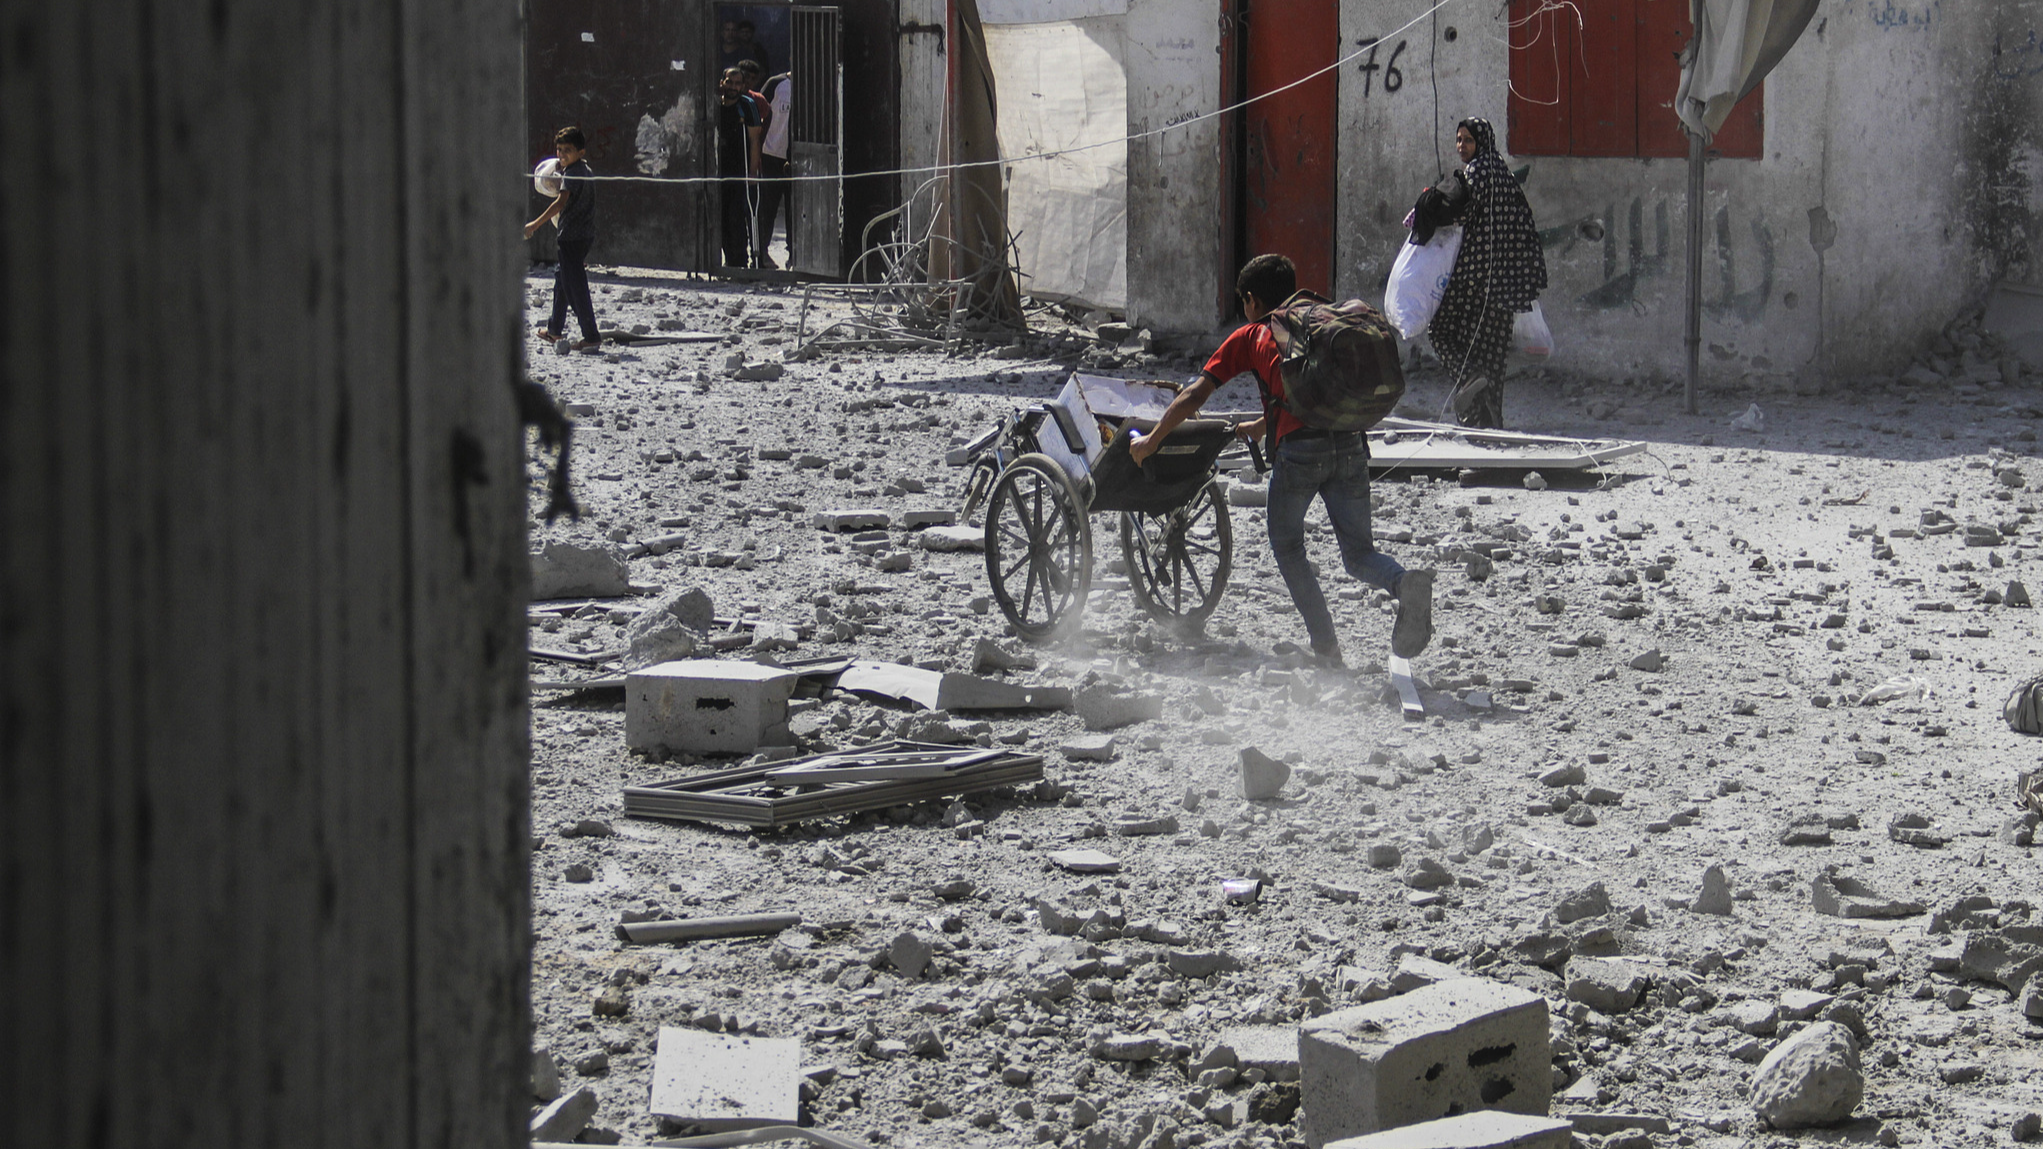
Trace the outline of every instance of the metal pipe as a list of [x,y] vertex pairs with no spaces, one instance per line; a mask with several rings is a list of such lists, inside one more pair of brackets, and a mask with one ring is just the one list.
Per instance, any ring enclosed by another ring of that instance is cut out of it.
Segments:
[[1698,401],[1701,336],[1701,265],[1703,242],[1703,213],[1705,189],[1705,167],[1704,142],[1702,136],[1690,133],[1687,199],[1688,222],[1687,251],[1686,378],[1685,397],[1687,414],[1699,414]]
[[717,917],[658,921],[620,924],[618,931],[626,941],[635,944],[650,944],[669,941],[774,934],[800,925],[803,917],[797,913],[768,913]]

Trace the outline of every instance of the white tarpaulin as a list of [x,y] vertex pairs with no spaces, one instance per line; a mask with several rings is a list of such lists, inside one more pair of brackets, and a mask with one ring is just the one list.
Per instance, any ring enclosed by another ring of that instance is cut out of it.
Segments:
[[1687,52],[1675,102],[1676,113],[1691,132],[1712,139],[1740,99],[1758,85],[1797,40],[1816,10],[1818,0],[1690,0],[1691,16],[1696,35]]
[[1101,308],[1126,307],[1126,162],[1127,102],[1122,15],[1040,23],[988,25],[984,32],[998,93],[997,131],[1002,157],[1008,160],[1092,144],[1106,145],[1050,159],[1016,163],[1008,166],[1008,226],[1016,235],[1025,292],[1038,297],[1070,300]]

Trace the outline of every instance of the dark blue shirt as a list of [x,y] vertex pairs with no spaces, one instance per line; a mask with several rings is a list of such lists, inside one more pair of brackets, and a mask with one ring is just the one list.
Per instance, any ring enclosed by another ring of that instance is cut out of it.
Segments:
[[595,210],[594,195],[595,185],[592,179],[573,177],[591,177],[593,172],[586,160],[580,160],[562,171],[563,187],[568,199],[559,216],[558,243],[594,242],[595,237],[594,216]]

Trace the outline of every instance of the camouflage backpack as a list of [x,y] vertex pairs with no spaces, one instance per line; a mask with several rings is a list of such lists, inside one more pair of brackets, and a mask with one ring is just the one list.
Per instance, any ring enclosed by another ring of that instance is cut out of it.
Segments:
[[1406,391],[1395,329],[1381,313],[1358,299],[1335,304],[1312,292],[1300,290],[1266,318],[1281,355],[1280,367],[1285,393],[1280,404],[1308,427],[1339,431],[1360,431],[1374,426],[1393,410]]

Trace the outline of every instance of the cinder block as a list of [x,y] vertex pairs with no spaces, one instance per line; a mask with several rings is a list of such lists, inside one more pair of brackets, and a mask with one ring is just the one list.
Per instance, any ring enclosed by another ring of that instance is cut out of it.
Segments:
[[1481,1111],[1345,1139],[1329,1145],[1326,1149],[1571,1149],[1573,1128],[1566,1120],[1496,1111]]
[[857,531],[888,528],[892,520],[886,512],[875,509],[836,509],[816,513],[812,518],[812,523],[817,529],[835,532]]
[[659,1030],[650,1101],[650,1113],[714,1130],[740,1129],[768,1125],[796,1125],[799,1119],[800,1047],[799,1040],[719,1035],[696,1029],[664,1026]]
[[792,741],[787,728],[788,704],[799,678],[795,672],[751,662],[707,660],[684,660],[657,664],[627,675],[626,736],[628,749],[702,753],[750,753],[763,744],[784,744]]
[[1299,1054],[1303,1111],[1300,1128],[1310,1149],[1350,1137],[1490,1108],[1543,1116],[1548,1110],[1552,1089],[1547,1005],[1543,997],[1526,989],[1483,978],[1464,978],[1428,986],[1398,997],[1328,1014],[1300,1027]]

